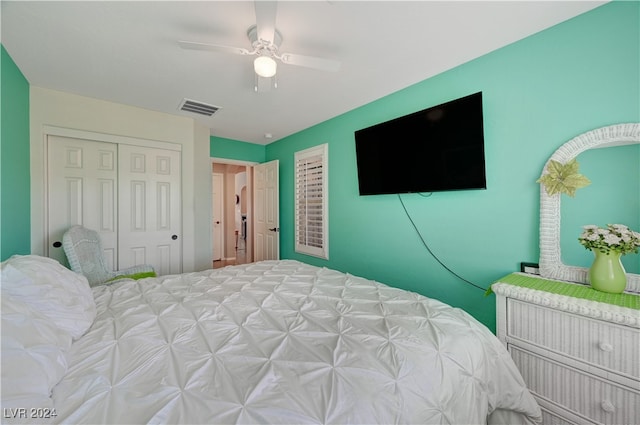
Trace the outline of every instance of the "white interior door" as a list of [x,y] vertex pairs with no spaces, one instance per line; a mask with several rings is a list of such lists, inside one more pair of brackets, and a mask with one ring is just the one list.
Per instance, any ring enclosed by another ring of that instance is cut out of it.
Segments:
[[117,268],[118,221],[117,206],[117,195],[118,165],[117,160],[118,144],[50,135],[47,139],[47,222],[48,226],[46,255],[64,264],[68,262],[61,244],[64,232],[73,225],[82,225],[98,232],[102,242],[106,263],[112,270]]
[[270,162],[265,163],[254,166],[254,255],[254,261],[269,260],[279,259],[279,164],[278,159]]
[[119,148],[119,192],[118,196],[120,216],[119,223],[119,267],[124,268],[142,264],[151,264],[160,275],[180,273],[182,269],[181,188],[181,155],[179,151],[121,144]]
[[63,233],[72,225],[79,224],[97,231],[100,235],[107,266],[114,270],[141,264],[150,264],[161,274],[178,273],[182,271],[181,210],[181,155],[179,151],[49,135],[47,139],[47,202],[46,225],[47,255],[66,264],[66,258],[61,243]]
[[223,256],[224,237],[223,216],[223,187],[224,177],[222,173],[212,173],[212,209],[213,213],[212,217],[213,247],[213,261],[221,260]]

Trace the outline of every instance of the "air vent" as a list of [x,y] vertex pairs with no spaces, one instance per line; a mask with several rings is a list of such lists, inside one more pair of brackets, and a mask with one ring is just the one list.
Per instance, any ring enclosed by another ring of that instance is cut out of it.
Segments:
[[197,101],[187,99],[183,99],[179,107],[179,110],[195,113],[200,115],[211,116],[221,108],[216,106]]

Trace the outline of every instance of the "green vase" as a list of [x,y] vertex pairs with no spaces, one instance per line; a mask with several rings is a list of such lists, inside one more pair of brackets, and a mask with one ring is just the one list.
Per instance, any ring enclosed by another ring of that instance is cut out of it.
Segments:
[[610,293],[622,293],[626,286],[626,276],[624,268],[621,262],[621,253],[615,252],[604,253],[594,249],[595,258],[589,270],[590,283],[593,288],[599,291]]

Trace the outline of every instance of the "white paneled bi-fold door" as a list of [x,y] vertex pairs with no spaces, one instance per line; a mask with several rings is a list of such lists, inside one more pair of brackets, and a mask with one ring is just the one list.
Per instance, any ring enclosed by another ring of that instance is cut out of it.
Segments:
[[48,256],[61,261],[65,261],[65,255],[60,243],[64,232],[72,225],[78,224],[99,231],[107,264],[115,270],[141,264],[150,264],[161,274],[180,273],[182,269],[181,212],[181,154],[179,150],[81,139],[49,135],[47,139],[47,194]]
[[119,242],[119,268],[128,267],[139,264],[151,264],[162,274],[181,273],[181,229],[180,152],[128,145],[119,145]]

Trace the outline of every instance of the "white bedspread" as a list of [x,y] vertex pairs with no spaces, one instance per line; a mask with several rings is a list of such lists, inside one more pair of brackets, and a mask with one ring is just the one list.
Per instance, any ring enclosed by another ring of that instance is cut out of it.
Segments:
[[425,297],[346,274],[293,261],[282,260],[137,281],[124,281],[93,289],[97,305],[97,318],[87,333],[72,345],[68,358],[70,367],[64,379],[54,389],[53,398],[60,423],[250,423],[271,424],[275,423],[380,424],[405,423],[469,424],[484,423],[493,410],[521,412],[522,423],[538,420],[540,412],[505,349],[490,331],[463,311]]

